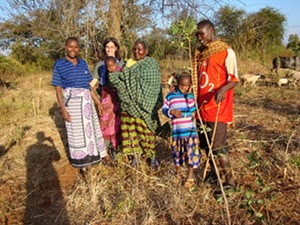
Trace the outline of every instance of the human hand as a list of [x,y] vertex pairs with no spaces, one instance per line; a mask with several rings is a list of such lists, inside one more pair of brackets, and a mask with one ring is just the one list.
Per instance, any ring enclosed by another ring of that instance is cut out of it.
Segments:
[[170,114],[177,118],[180,118],[182,116],[182,112],[180,110],[176,110],[172,109],[174,110],[170,110]]
[[69,114],[66,110],[63,110],[62,112],[62,116],[65,121],[70,122],[71,122],[71,118]]
[[224,100],[225,98],[225,96],[226,92],[225,92],[221,89],[217,91],[215,95],[215,100],[217,104],[218,104]]
[[100,116],[103,116],[103,107],[101,103],[98,103],[97,108],[98,108],[98,112]]
[[170,85],[169,90],[171,92],[173,92],[175,90],[175,86],[174,85]]

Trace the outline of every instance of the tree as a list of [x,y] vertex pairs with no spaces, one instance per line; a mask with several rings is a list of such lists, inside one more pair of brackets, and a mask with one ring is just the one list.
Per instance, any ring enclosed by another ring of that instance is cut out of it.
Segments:
[[196,29],[196,22],[194,18],[190,17],[186,17],[184,20],[180,20],[175,22],[171,24],[170,31],[173,37],[172,39],[179,49],[187,50],[190,62],[190,65],[192,65],[192,42],[194,38],[194,34]]
[[293,51],[295,55],[299,55],[300,51],[300,43],[299,36],[296,34],[291,34],[289,37],[288,41],[287,48],[292,50]]
[[239,37],[242,31],[242,27],[246,16],[246,12],[245,11],[241,9],[237,9],[234,7],[227,5],[219,9],[215,15],[215,24],[216,30],[218,34],[221,38],[226,39],[228,43],[230,43],[231,46],[236,49],[240,47],[240,42]]
[[284,31],[285,16],[278,12],[276,9],[268,7],[262,9],[257,12],[252,13],[248,14],[243,10],[228,6],[224,6],[226,7],[221,8],[216,15],[216,22],[218,34],[223,38],[227,40],[236,50],[244,52],[251,51],[264,52],[273,51],[274,46],[282,46],[282,43]]
[[122,4],[122,0],[110,0],[109,3],[108,21],[110,21],[107,23],[108,31],[108,36],[113,37],[115,37],[120,43],[121,37],[121,26]]

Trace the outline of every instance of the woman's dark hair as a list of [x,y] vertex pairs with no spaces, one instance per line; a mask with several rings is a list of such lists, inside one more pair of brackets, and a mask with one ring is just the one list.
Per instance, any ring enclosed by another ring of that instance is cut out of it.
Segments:
[[116,38],[110,37],[109,37],[104,40],[102,45],[103,49],[102,60],[103,60],[107,57],[106,50],[106,48],[105,50],[107,44],[110,42],[114,43],[114,44],[117,48],[116,52],[115,53],[115,59],[116,57],[119,61],[121,59],[121,55],[119,42],[118,42]]

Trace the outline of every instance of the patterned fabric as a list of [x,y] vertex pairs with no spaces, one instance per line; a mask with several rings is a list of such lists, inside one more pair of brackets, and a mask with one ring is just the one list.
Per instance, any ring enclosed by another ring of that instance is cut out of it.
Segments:
[[[116,149],[120,145],[121,137],[121,130],[120,123],[121,125],[120,112],[120,101],[116,89],[111,86],[108,80],[108,72],[103,61],[97,63],[93,73],[93,77],[99,79],[99,87],[97,90],[101,97],[101,101],[103,108],[103,114],[100,118],[100,125],[103,137],[107,142],[112,144],[113,148]],[[123,62],[116,59],[118,66],[118,71],[122,70]]]
[[192,62],[192,78],[193,90],[195,98],[197,99],[198,95],[198,71],[199,67],[203,60],[208,59],[208,58],[216,53],[225,49],[230,49],[231,47],[224,42],[219,40],[216,41],[212,42],[211,42],[206,46],[204,48],[196,49],[194,60]]
[[100,118],[100,125],[103,136],[105,140],[110,142],[114,148],[115,150],[120,145],[121,137],[121,125],[120,104],[118,96],[116,91],[113,87],[103,86],[102,88],[101,101],[103,108],[103,114]]
[[52,85],[55,86],[60,86],[64,89],[69,88],[81,88],[90,89],[90,84],[88,84],[92,81],[92,77],[88,68],[87,62],[82,59],[78,58],[78,63],[75,65],[71,62],[64,58],[57,60],[54,65],[53,70]]
[[187,138],[172,138],[172,142],[171,147],[173,152],[174,164],[176,166],[181,166],[185,164],[193,168],[198,168],[200,164],[201,155],[199,149],[199,141],[197,137],[191,137]]
[[121,117],[121,123],[122,145],[122,149],[125,156],[136,154],[140,155],[144,154],[151,159],[155,157],[155,137],[153,133],[149,130],[145,122],[141,118],[137,118],[133,117],[126,112],[122,112]]
[[69,155],[72,166],[81,168],[86,166],[92,164],[98,163],[101,159],[107,155],[106,149],[102,135],[100,129],[99,122],[96,110],[89,90],[85,89],[72,88],[68,88],[64,90],[64,103],[69,114],[71,118],[71,122],[65,122],[67,131],[69,150]]
[[[180,138],[197,137],[196,125],[195,125],[194,121],[193,114],[196,110],[194,97],[192,93],[188,94],[182,94],[178,88],[176,88],[176,90],[172,92],[171,92],[167,95],[163,105],[162,110],[163,114],[172,119],[172,137],[175,138]],[[182,114],[181,118],[177,118],[169,114],[170,110],[179,110],[183,113]]]
[[[195,101],[194,97],[192,93],[188,94],[183,94],[177,87],[176,90],[169,93],[166,97],[162,110],[163,114],[172,119],[172,140],[171,147],[173,151],[174,164],[177,166],[182,165],[185,163],[193,168],[198,168],[200,164],[200,157],[201,155],[198,148],[199,142],[196,127],[193,116],[193,112],[196,110]],[[182,115],[179,119],[171,115],[169,111],[173,109],[182,111]]]
[[[107,84],[108,78],[108,74],[104,61],[101,61],[96,64],[92,76],[93,74],[93,78],[95,78],[99,80],[99,84],[102,86]],[[124,65],[124,62],[121,60],[116,59],[117,64],[119,68],[118,70],[119,72]]]
[[161,81],[160,83],[161,76],[158,64],[156,60],[150,57],[146,57],[139,61],[130,67],[129,68],[125,67],[123,72],[116,72],[109,75],[109,79],[111,83],[117,90],[119,97],[121,101],[121,105],[122,111],[129,113],[132,117],[139,118],[143,119],[149,129],[154,133],[159,125],[159,121],[157,112],[159,107],[159,103],[162,103],[162,96]]

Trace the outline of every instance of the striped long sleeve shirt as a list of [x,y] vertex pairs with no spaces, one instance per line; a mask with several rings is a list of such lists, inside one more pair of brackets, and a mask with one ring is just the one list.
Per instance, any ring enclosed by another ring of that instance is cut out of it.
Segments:
[[[197,135],[196,126],[194,121],[193,114],[196,110],[195,101],[194,95],[192,93],[186,94],[181,93],[179,89],[178,88],[174,91],[169,93],[164,101],[164,104],[162,110],[163,114],[172,119],[172,137],[175,138],[179,138],[196,137]],[[177,118],[171,115],[169,111],[173,109],[174,110],[179,110],[182,112],[182,116],[179,118]]]

